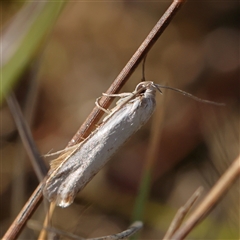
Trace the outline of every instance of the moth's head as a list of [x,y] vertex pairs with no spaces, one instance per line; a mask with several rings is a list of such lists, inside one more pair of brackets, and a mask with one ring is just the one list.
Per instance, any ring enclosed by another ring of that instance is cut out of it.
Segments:
[[153,82],[149,81],[144,81],[142,82],[141,82],[136,86],[135,93],[142,93],[146,91],[147,90],[156,92],[154,91],[158,90],[161,94],[163,92],[160,89],[158,85]]

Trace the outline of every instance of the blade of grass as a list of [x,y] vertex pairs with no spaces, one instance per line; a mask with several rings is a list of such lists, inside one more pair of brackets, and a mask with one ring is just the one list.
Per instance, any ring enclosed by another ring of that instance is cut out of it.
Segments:
[[35,172],[39,180],[39,182],[42,181],[48,170],[44,162],[40,156],[41,156],[38,150],[32,135],[28,124],[24,118],[18,103],[14,94],[12,93],[11,92],[7,98],[7,102],[16,124],[19,134],[30,159]]
[[65,1],[60,0],[55,2],[47,1],[35,1],[25,4],[21,10],[18,13],[12,20],[12,21],[1,33],[0,43],[1,47],[1,57],[0,70],[1,74],[0,97],[0,105],[4,98],[12,88],[19,78],[21,74],[30,62],[33,57],[42,43],[44,39],[49,33],[59,14],[62,8]]
[[203,190],[202,186],[201,188],[200,186],[194,193],[182,207],[180,207],[170,225],[163,239],[163,240],[167,240],[172,238],[172,236],[181,225],[185,217],[188,213],[194,204],[200,196]]
[[226,193],[236,180],[239,178],[240,174],[240,154],[233,162],[217,182],[213,187],[208,194],[189,217],[186,221],[175,233],[172,237],[172,239],[178,240],[183,239],[189,234],[191,230],[193,230],[195,226],[205,219],[206,217]]

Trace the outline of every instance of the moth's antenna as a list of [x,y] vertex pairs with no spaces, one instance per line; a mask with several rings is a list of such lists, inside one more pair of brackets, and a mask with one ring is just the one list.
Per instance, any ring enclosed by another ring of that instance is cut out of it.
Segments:
[[146,54],[143,59],[142,66],[142,80],[140,81],[146,81],[145,76],[145,64],[147,56],[147,54]]
[[204,103],[206,103],[219,106],[224,106],[227,104],[222,103],[218,103],[213,101],[205,100],[197,97],[191,94],[179,89],[167,86],[163,86],[163,85],[156,84],[156,87],[161,88],[172,90],[176,92],[181,93],[183,95],[193,99],[196,101]]

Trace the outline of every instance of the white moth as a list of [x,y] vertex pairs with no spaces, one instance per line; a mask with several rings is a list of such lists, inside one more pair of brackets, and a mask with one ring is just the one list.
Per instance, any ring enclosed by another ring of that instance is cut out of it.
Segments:
[[146,123],[153,113],[155,108],[155,96],[157,85],[151,82],[140,82],[133,93],[123,94],[118,95],[122,97],[116,106],[104,120],[100,126],[94,131],[70,154],[64,158],[54,160],[49,164],[51,165],[50,174],[46,181],[43,192],[49,201],[55,201],[57,206],[65,207],[69,206],[73,201],[77,193],[86,186],[86,185],[94,176],[108,161],[115,152],[142,126]]
[[[103,120],[100,126],[93,132],[73,150],[62,155],[50,163],[51,167],[49,174],[44,186],[43,193],[48,200],[56,202],[56,205],[63,207],[69,206],[73,201],[79,191],[84,188],[87,184],[99,171],[108,161],[117,150],[136,132],[146,123],[154,112],[156,103],[155,98],[156,90],[161,92],[160,88],[168,88],[182,93],[199,101],[212,103],[212,102],[194,97],[190,94],[174,88],[157,85],[152,82],[140,82],[132,93],[126,93],[108,96],[120,96],[121,98],[116,105]],[[101,108],[98,104],[98,101],[95,102]]]

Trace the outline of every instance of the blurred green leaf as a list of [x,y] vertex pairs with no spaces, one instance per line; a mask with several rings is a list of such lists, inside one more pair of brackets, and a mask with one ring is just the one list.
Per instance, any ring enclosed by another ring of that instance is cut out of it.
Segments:
[[64,0],[60,0],[55,2],[45,2],[36,1],[28,3],[20,10],[12,20],[10,24],[3,29],[1,39],[0,38],[1,46],[1,66],[0,64],[1,72],[0,99],[0,104],[2,103],[3,99],[19,78],[19,77],[30,63],[39,48],[49,33],[55,22],[65,2]]

